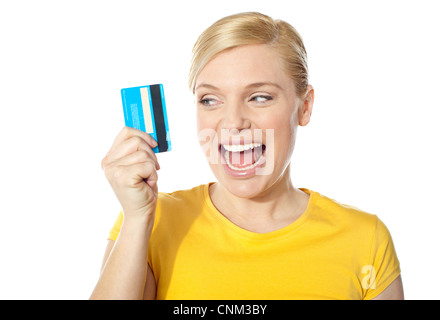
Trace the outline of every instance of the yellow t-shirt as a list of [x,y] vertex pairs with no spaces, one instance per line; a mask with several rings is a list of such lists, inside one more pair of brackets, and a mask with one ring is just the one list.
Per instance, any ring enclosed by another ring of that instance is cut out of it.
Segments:
[[[316,192],[302,188],[300,189],[310,195],[307,209],[294,223],[275,231],[266,233],[254,233],[241,228],[231,222],[218,211],[210,200],[208,183],[188,190],[160,194],[157,207],[155,222],[149,244],[148,262],[154,274],[157,285],[157,299],[373,299],[397,278],[400,273],[399,263],[390,234],[385,225],[375,216],[328,198]],[[108,238],[116,241],[124,217],[121,212]]]

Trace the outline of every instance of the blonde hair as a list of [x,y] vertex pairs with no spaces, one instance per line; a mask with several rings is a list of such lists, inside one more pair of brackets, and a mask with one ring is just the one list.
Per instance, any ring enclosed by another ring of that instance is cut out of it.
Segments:
[[189,88],[194,93],[196,79],[201,71],[210,60],[220,53],[226,50],[245,45],[258,44],[265,44],[270,46],[277,50],[285,65],[286,71],[289,76],[295,83],[297,94],[302,95],[306,92],[308,83],[308,77],[307,54],[301,37],[297,31],[289,24],[281,20],[275,20],[270,17],[260,13],[254,12],[246,12],[224,17],[213,24],[200,35],[193,48],[191,64],[189,76]]

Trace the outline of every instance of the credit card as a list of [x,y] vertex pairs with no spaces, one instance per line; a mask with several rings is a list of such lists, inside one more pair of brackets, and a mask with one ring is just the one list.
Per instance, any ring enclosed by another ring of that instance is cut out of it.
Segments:
[[125,122],[125,126],[136,128],[149,134],[157,141],[158,146],[152,149],[156,153],[170,151],[171,149],[171,141],[169,133],[168,121],[167,117],[163,86],[162,84],[155,84],[153,85],[141,86],[121,89],[121,94],[123,106]]

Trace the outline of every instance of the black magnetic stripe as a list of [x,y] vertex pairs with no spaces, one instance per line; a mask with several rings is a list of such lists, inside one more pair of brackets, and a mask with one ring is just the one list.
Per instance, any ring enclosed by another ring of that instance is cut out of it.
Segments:
[[150,88],[151,99],[152,103],[155,123],[157,140],[158,144],[158,148],[159,152],[163,152],[168,150],[168,144],[166,138],[166,130],[164,120],[163,108],[161,96],[160,85],[151,85]]

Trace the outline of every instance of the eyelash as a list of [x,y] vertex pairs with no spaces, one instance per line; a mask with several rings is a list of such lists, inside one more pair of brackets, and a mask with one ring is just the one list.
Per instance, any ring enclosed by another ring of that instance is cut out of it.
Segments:
[[[273,100],[273,97],[268,95],[259,95],[255,96],[250,99],[251,101],[255,101],[257,103],[263,103]],[[265,100],[261,102],[261,101],[259,102],[255,99],[259,99],[257,98],[264,98]]]
[[213,99],[202,99],[198,102],[202,105],[205,106],[213,106],[209,103],[215,100]]

